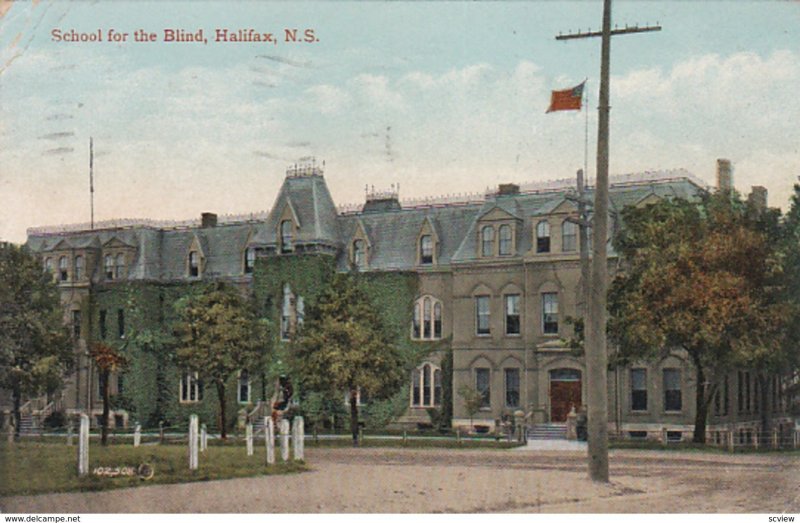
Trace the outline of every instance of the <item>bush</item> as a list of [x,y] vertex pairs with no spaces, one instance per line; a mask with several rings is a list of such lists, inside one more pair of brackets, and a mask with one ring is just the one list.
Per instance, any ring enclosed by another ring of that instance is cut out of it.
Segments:
[[54,411],[45,418],[44,422],[44,426],[51,429],[62,428],[66,426],[67,422],[67,417],[63,411]]

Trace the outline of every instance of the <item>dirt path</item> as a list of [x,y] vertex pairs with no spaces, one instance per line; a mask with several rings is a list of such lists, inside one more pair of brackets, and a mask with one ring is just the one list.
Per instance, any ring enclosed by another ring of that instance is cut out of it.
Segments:
[[54,494],[1,499],[0,508],[6,512],[448,512],[800,512],[800,457],[777,454],[749,455],[627,451],[612,452],[611,485],[595,485],[586,478],[585,456],[573,453],[535,453],[500,451],[420,449],[307,449],[307,459],[313,468],[311,472],[290,476],[262,477],[173,485],[160,485],[95,493]]

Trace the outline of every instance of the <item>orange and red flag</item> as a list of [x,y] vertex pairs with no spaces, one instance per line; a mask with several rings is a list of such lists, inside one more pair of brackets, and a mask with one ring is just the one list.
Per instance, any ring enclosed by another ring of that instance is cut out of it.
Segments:
[[579,85],[569,89],[554,91],[552,90],[550,106],[546,112],[548,113],[556,111],[573,110],[581,110],[582,106],[582,101],[584,88],[586,80]]

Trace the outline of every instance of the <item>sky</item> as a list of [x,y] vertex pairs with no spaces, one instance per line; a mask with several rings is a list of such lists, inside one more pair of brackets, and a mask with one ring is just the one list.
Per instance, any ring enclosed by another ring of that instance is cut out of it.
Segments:
[[[0,2],[0,241],[25,242],[27,227],[89,222],[89,136],[94,140],[95,220],[129,218],[190,219],[206,211],[222,214],[268,211],[291,164],[308,155],[325,162],[325,178],[337,204],[363,203],[366,185],[382,190],[399,183],[401,199],[483,191],[504,182],[524,183],[572,177],[584,162],[584,126],[589,109],[589,177],[595,173],[600,38],[556,42],[556,34],[600,28],[603,1],[431,2],[136,2],[42,1]],[[746,195],[754,184],[768,187],[770,205],[785,208],[800,170],[798,119],[800,112],[800,1],[675,2],[615,1],[612,22],[618,26],[660,23],[662,31],[613,37],[612,45],[610,170],[612,174],[684,168],[713,185],[717,157],[733,161],[735,187]],[[571,87],[586,79],[589,102],[583,111],[546,113],[551,90]],[[274,42],[214,42],[217,28],[272,33]],[[207,42],[163,42],[167,29],[194,35],[201,29]],[[56,41],[54,29],[63,34],[101,34],[102,42]],[[285,42],[286,29],[313,30],[311,42]],[[156,34],[156,42],[134,42],[137,30]],[[108,30],[127,35],[126,41],[110,41]]]

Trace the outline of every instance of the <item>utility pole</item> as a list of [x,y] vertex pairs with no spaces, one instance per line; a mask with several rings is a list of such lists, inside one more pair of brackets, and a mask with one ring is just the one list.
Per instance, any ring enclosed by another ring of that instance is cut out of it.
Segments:
[[94,228],[94,196],[93,173],[93,139],[94,138],[90,137],[89,146],[89,170],[90,192],[90,229],[93,230]]
[[587,371],[588,443],[589,473],[592,481],[609,482],[608,459],[608,401],[606,336],[607,298],[607,253],[608,207],[609,133],[610,53],[611,35],[617,35],[661,30],[660,26],[634,27],[611,30],[611,0],[604,0],[602,31],[557,36],[556,40],[563,40],[601,37],[601,67],[597,153],[597,176],[595,188],[591,274],[591,288],[585,346]]

